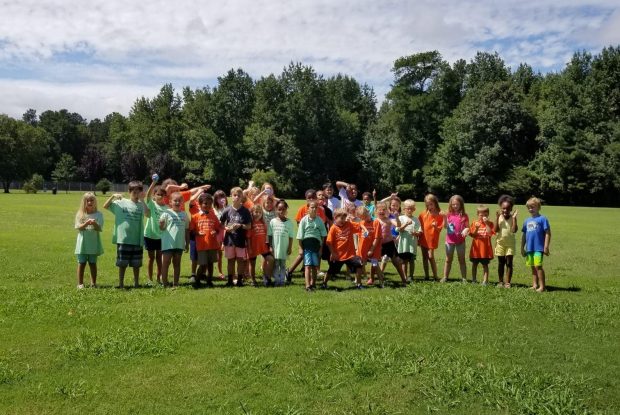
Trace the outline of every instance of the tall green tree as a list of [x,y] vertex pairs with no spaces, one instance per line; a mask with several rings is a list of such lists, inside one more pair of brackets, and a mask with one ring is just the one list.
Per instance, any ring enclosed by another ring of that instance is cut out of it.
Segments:
[[74,179],[77,171],[77,169],[75,161],[71,155],[64,152],[56,164],[54,169],[52,172],[52,178],[56,183],[65,183],[65,190],[68,194],[68,182]]

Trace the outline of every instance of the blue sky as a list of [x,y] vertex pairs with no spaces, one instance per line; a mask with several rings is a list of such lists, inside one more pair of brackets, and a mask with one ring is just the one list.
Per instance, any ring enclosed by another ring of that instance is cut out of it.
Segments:
[[0,112],[18,118],[30,107],[38,111],[67,109],[88,119],[101,118],[114,111],[127,115],[136,99],[141,96],[154,97],[164,83],[172,83],[179,92],[182,87],[214,86],[217,78],[232,68],[242,68],[255,79],[280,72],[291,61],[312,65],[317,72],[326,76],[342,73],[373,86],[380,101],[389,89],[393,78],[389,68],[398,57],[429,50],[438,50],[446,60],[471,59],[477,51],[497,51],[511,68],[525,61],[541,72],[561,70],[575,51],[584,49],[596,53],[604,46],[620,44],[620,6],[617,0],[567,1],[460,1],[350,0],[276,1],[258,0],[200,1],[190,0],[137,2],[130,0],[85,1],[81,0],[0,0],[0,15],[4,17],[0,31]]

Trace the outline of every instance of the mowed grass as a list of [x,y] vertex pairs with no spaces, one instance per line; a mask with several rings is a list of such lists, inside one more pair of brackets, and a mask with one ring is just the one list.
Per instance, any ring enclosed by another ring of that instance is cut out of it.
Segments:
[[[188,258],[184,258],[181,289],[146,288],[123,290],[111,288],[118,283],[111,240],[112,216],[106,211],[103,238],[107,252],[99,259],[99,289],[76,291],[73,219],[81,194],[0,194],[0,413],[21,414],[139,414],[403,414],[416,413],[461,414],[620,414],[620,284],[618,277],[620,209],[542,207],[552,226],[551,256],[544,258],[550,292],[539,294],[527,289],[532,280],[520,257],[516,259],[515,287],[508,289],[458,283],[454,268],[450,284],[422,282],[421,260],[417,261],[416,282],[408,288],[350,290],[351,283],[341,277],[332,285],[335,289],[306,294],[297,271],[294,285],[284,288],[220,288],[195,290],[187,285]],[[491,265],[491,280],[497,280],[496,260]],[[390,281],[398,281],[392,266],[388,265]],[[294,202],[289,212],[291,218],[301,202]],[[525,207],[519,207],[519,223],[526,215]],[[441,270],[444,254],[437,251]],[[106,198],[99,195],[100,207]]]

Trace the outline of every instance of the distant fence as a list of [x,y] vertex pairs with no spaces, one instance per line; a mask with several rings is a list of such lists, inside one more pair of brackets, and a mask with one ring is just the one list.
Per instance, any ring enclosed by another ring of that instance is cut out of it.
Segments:
[[[45,181],[43,187],[38,191],[42,192],[51,191],[56,187],[58,192],[74,191],[85,192],[90,191],[95,192],[95,184],[88,182],[55,182]],[[119,183],[112,183],[109,193],[119,192],[123,192],[127,191],[127,184]],[[25,182],[11,182],[10,189],[14,189],[18,190],[22,188]]]

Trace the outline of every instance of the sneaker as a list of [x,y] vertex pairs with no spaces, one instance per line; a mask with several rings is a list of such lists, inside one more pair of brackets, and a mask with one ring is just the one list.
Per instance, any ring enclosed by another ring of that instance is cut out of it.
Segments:
[[196,282],[196,278],[193,274],[189,279],[189,283],[191,284],[195,284]]
[[462,278],[461,281],[462,283],[466,283],[469,281],[465,278]]
[[361,284],[356,284],[356,289],[361,290],[361,289],[365,289],[366,287]]
[[207,278],[206,282],[206,286],[213,289],[214,285],[211,278]]
[[292,282],[292,272],[287,270],[286,275],[286,283],[291,284]]
[[313,290],[312,286],[309,286],[305,288],[305,291],[308,292],[313,292]]
[[502,282],[498,282],[496,286],[498,288],[504,288],[504,283]]
[[511,288],[511,283],[505,283],[504,287],[507,288]]
[[220,274],[218,278],[221,280],[226,280],[226,277],[222,274]]
[[228,276],[227,281],[228,282],[224,285],[227,287],[231,287],[234,286],[233,279],[233,277],[232,276]]
[[445,277],[441,279],[438,281],[441,283],[445,283],[449,280]]
[[244,282],[243,277],[239,277],[236,282],[236,287],[242,287],[244,286]]
[[488,284],[488,283],[484,281],[480,284],[483,286],[487,286]]
[[317,275],[317,277],[322,278],[326,275],[325,274],[324,272],[319,272]]
[[321,289],[327,289],[327,285],[326,283],[322,283],[320,286]]
[[78,290],[84,289],[84,284],[78,284],[77,287]]
[[374,284],[374,280],[369,278],[366,282],[367,285],[372,285]]
[[475,279],[472,279],[471,283],[474,284],[478,283],[477,282],[477,279],[473,278]]

